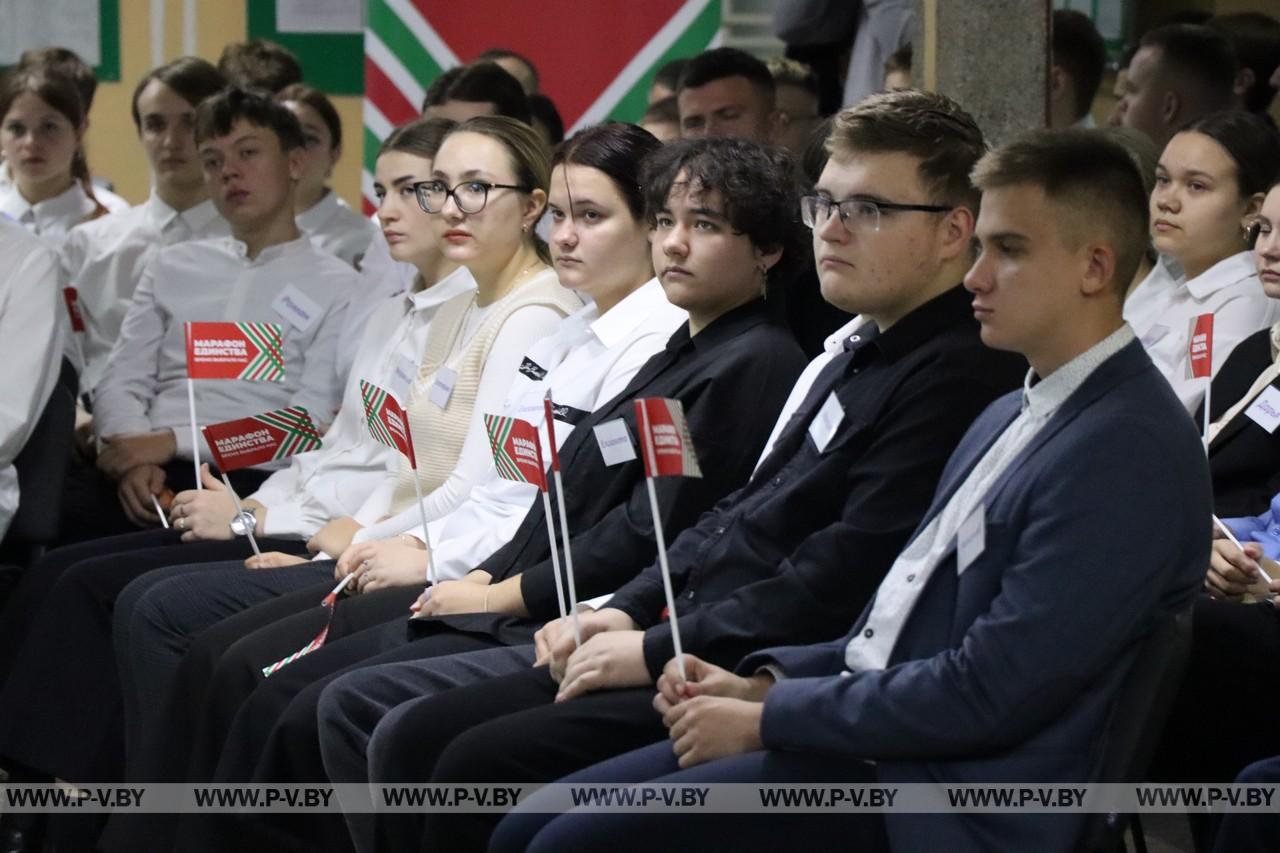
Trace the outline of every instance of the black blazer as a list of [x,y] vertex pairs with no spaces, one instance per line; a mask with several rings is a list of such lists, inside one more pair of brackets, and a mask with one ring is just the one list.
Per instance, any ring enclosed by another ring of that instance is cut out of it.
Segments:
[[[1221,430],[1209,447],[1209,460],[1213,489],[1215,512],[1219,517],[1253,516],[1268,510],[1273,495],[1280,491],[1280,430],[1270,434],[1242,412]],[[1269,328],[1252,334],[1236,346],[1212,381],[1210,416],[1215,421],[1244,396],[1261,373],[1272,364]],[[1197,426],[1202,423],[1203,407],[1196,412]],[[1272,387],[1280,388],[1280,380],[1272,381]]]
[[[606,467],[592,428],[621,417],[635,441],[637,434],[633,401],[640,397],[666,397],[681,400],[702,471],[703,478],[660,478],[655,483],[668,543],[723,497],[747,480],[771,431],[775,419],[805,363],[802,351],[788,330],[768,320],[764,304],[758,300],[727,313],[691,338],[685,325],[672,336],[666,347],[643,365],[626,389],[578,423],[559,451],[579,601],[614,591],[654,560],[657,547],[640,458]],[[491,635],[513,644],[528,642],[536,628],[559,613],[542,501],[535,501],[511,541],[478,566],[496,581],[520,575],[523,598],[532,618],[518,619],[492,614],[463,614],[411,621],[411,629],[430,634],[442,623],[460,630]]]

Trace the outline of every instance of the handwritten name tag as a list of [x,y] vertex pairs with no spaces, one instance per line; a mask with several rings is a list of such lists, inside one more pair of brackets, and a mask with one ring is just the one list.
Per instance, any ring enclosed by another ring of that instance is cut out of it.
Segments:
[[808,432],[819,453],[823,453],[838,429],[844,417],[844,410],[834,392],[831,392],[811,423]]
[[594,427],[594,433],[606,466],[612,466],[637,458],[630,434],[623,419],[619,418],[602,423]]
[[1274,432],[1280,424],[1280,391],[1273,386],[1267,386],[1246,410],[1246,415],[1270,434]]
[[437,371],[432,385],[428,393],[429,401],[441,408],[446,408],[457,380],[457,371],[442,365]]
[[301,292],[296,286],[288,285],[272,303],[272,309],[300,333],[306,333],[315,323],[319,318],[323,310],[321,306]]

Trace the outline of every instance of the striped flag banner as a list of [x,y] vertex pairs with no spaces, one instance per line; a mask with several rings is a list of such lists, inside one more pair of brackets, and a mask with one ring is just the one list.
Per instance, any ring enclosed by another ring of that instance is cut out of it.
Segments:
[[282,326],[274,323],[188,322],[185,326],[188,375],[190,379],[237,379],[255,381],[284,382],[285,368],[282,350]]
[[407,412],[389,392],[362,379],[360,385],[366,420],[370,433],[375,440],[404,454],[410,463],[410,467],[416,470],[416,461],[411,434],[409,429]]
[[531,484],[546,492],[547,486],[537,428],[527,421],[510,417],[494,415],[484,415],[484,423],[490,439],[495,466],[501,478]]
[[202,431],[218,468],[225,472],[287,458],[295,454],[318,449],[323,445],[320,435],[305,407],[290,407],[250,417],[203,426]]
[[[637,121],[646,109],[648,88],[657,69],[671,59],[695,55],[717,42],[721,24],[721,0],[593,0],[545,0],[536,4],[514,4],[506,0],[470,0],[466,3],[443,3],[430,0],[368,0],[365,41],[364,162],[362,182],[366,213],[374,211],[373,175],[378,145],[394,128],[418,116],[427,87],[441,73],[499,44],[529,57],[539,68],[541,89],[555,102],[569,132],[607,120]],[[608,33],[608,38],[583,39],[581,33]]]

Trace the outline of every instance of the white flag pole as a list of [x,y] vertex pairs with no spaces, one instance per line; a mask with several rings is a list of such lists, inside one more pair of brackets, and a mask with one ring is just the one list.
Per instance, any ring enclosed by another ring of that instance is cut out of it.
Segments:
[[548,490],[545,488],[541,488],[548,537],[551,553],[559,613],[563,620],[567,615],[563,582],[561,576],[561,566],[554,528],[554,518]]
[[[557,493],[558,511],[565,556],[566,574],[569,598],[569,612],[574,634],[576,646],[581,646],[582,642],[577,602],[575,579],[564,498],[562,476],[559,467],[553,469],[553,475]],[[554,433],[551,438],[554,442]]]
[[1207,379],[1205,390],[1205,395],[1203,405],[1203,416],[1202,439],[1207,452],[1210,441],[1210,412],[1211,394],[1212,374]]
[[[1244,550],[1242,545],[1227,526],[1214,514],[1212,518],[1214,524],[1225,536],[1225,537],[1243,553]],[[1269,584],[1273,582],[1272,577],[1266,572],[1258,561],[1253,561],[1254,565],[1262,579]]]
[[[238,516],[245,513],[239,497],[232,485],[226,472],[224,470],[222,477],[224,483],[233,500]],[[249,526],[246,530],[247,537],[253,551],[256,556],[261,556],[261,552],[253,532],[253,526]]]
[[426,581],[429,586],[435,583],[435,575],[433,566],[432,549],[425,511],[424,502],[417,470],[416,467],[411,467],[417,500],[417,504],[423,531],[423,535],[427,556]]
[[675,655],[678,668],[682,680],[687,680],[672,583],[658,501],[653,477],[648,473],[657,470],[656,454],[653,443],[647,405],[640,405],[640,412],[643,418],[643,432],[647,461],[646,482],[654,527],[658,558],[662,576]]
[[200,466],[200,452],[199,447],[200,439],[196,421],[194,386],[194,381],[188,376],[187,381],[190,427],[192,441],[193,461],[195,480],[195,487],[198,491],[203,489]]

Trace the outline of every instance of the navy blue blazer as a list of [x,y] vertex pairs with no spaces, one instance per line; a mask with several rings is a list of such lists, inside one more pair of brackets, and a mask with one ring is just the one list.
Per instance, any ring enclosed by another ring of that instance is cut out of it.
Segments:
[[[745,658],[738,669],[747,673],[773,663],[787,676],[772,688],[765,703],[761,735],[768,749],[840,753],[874,760],[883,782],[1024,782],[1069,783],[1094,779],[1110,707],[1144,637],[1165,613],[1187,606],[1199,589],[1209,559],[1211,494],[1207,465],[1198,434],[1171,389],[1135,340],[1104,362],[1069,398],[995,483],[986,499],[985,550],[958,576],[954,548],[930,577],[883,671],[846,672],[844,655],[849,636],[820,646],[774,648]],[[900,815],[885,815],[894,851],[979,850],[1070,850],[1085,815],[960,814]],[[972,427],[949,462],[920,530],[939,512],[979,459],[1020,411],[1021,391],[994,402]],[[860,631],[869,606],[852,631]]]

